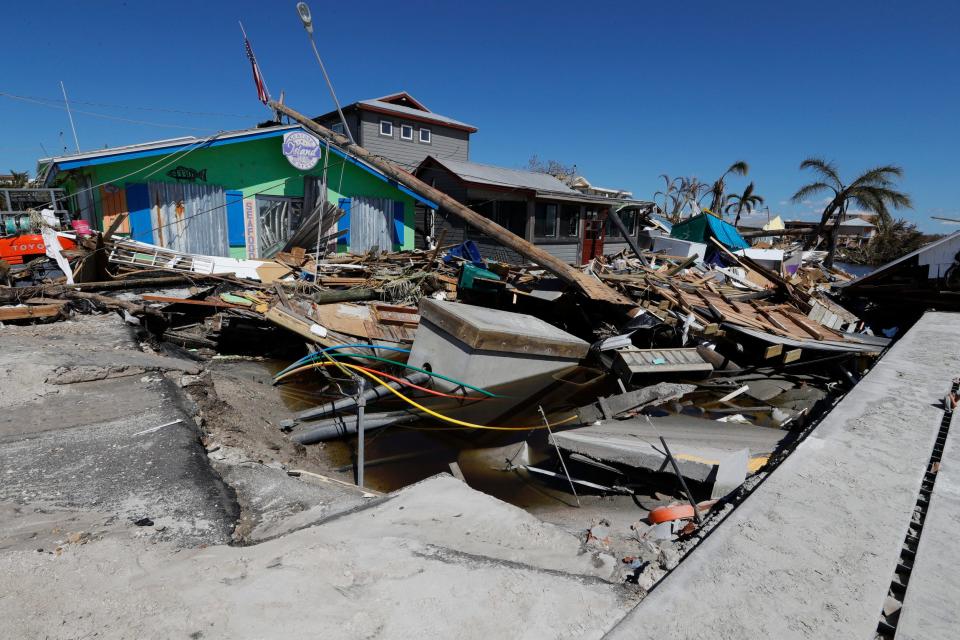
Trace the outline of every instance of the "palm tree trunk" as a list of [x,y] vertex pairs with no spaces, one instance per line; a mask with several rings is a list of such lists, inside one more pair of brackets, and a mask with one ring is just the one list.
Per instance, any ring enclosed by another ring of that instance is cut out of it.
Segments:
[[842,220],[846,211],[847,205],[845,200],[843,205],[838,208],[833,227],[830,231],[828,245],[828,252],[823,264],[830,269],[833,266],[840,226]]
[[837,200],[833,200],[826,206],[820,222],[815,233],[808,236],[803,246],[804,250],[810,250],[816,244],[817,240],[825,235],[824,233],[827,223],[832,217],[838,206]]

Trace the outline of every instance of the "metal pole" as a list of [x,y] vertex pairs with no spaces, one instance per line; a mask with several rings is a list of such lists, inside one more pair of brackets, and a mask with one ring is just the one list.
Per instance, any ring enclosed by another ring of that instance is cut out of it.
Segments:
[[664,438],[660,436],[660,440],[664,448],[666,455],[672,466],[674,471],[677,476],[686,495],[694,511],[694,517],[698,525],[702,524],[703,520],[699,510],[699,508],[686,484],[685,480],[681,473],[677,463]]
[[[326,140],[324,158],[324,165],[321,183],[321,195],[317,223],[316,256],[317,263],[322,257],[320,250],[321,238],[323,222],[323,215],[326,209],[327,201],[327,184],[329,160],[330,146],[329,140]],[[319,282],[319,265],[316,265],[315,281]]]
[[[628,207],[629,205],[614,210],[612,207],[608,211],[608,216],[615,225],[643,266],[649,267],[649,261],[643,255],[635,239],[630,234],[619,215],[619,211]],[[636,216],[640,212],[635,212]]]
[[320,67],[342,123],[344,127],[345,133],[351,144],[356,144],[351,131],[346,121],[339,102],[332,84],[321,58],[314,40],[312,33],[308,33],[308,35],[312,48]]
[[[576,498],[578,507],[582,506],[571,477],[568,471],[563,457],[559,447],[554,440],[554,445],[556,449],[560,462],[570,486],[571,490]],[[550,436],[552,437],[552,430],[543,410],[542,406],[538,406],[543,422]]]
[[78,155],[81,151],[75,126],[64,85],[62,79],[60,82],[65,104],[76,147]]
[[365,435],[364,416],[366,399],[363,393],[365,385],[365,380],[361,379],[358,386],[357,419],[358,444],[357,477],[357,486],[364,489],[365,448],[364,443]]

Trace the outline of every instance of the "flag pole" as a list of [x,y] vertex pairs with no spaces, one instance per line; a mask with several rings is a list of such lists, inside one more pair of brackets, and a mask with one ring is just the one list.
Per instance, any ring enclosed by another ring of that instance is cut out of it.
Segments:
[[[246,45],[250,46],[250,50],[252,53],[252,47],[249,43],[249,39],[241,20],[237,20],[239,25]],[[270,97],[270,93],[266,83],[265,77],[257,64],[258,71],[263,84],[265,93]],[[274,115],[275,118],[278,122],[280,119],[280,114],[275,110],[271,109],[271,111]]]

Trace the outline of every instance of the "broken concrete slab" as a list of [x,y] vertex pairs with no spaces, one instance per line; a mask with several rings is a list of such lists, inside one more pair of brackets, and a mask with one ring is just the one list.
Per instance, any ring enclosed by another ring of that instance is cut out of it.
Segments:
[[[609,634],[608,638],[740,638],[757,636],[784,638],[874,638],[943,414],[939,401],[960,369],[960,323],[956,314],[928,312],[874,367],[792,453],[712,533]],[[956,582],[936,573],[936,589],[951,602],[957,601]],[[943,619],[937,617],[920,637],[936,637]],[[937,558],[950,558],[938,549]],[[907,616],[907,602],[900,615]]]
[[[105,514],[125,523],[147,518],[153,521],[155,538],[186,546],[229,541],[238,512],[230,491],[208,465],[192,416],[179,402],[174,385],[161,377],[103,379],[64,386],[47,384],[46,378],[69,358],[63,341],[81,343],[81,351],[100,353],[103,360],[114,356],[134,361],[139,351],[128,329],[116,315],[88,317],[79,322],[4,329],[0,336],[0,383],[3,389],[0,428],[0,500],[23,506],[27,513],[35,505],[67,511]],[[0,522],[0,537],[8,534],[6,523]]]
[[599,398],[597,402],[580,408],[578,412],[580,421],[585,424],[605,419],[612,419],[625,412],[653,403],[659,403],[678,398],[695,390],[695,385],[669,383],[659,383],[650,386],[620,394]]
[[553,433],[549,440],[564,450],[586,455],[599,460],[657,472],[670,472],[669,462],[658,439],[662,435],[667,441],[685,478],[699,482],[713,482],[717,476],[717,467],[725,462],[736,465],[743,459],[742,450],[749,450],[751,458],[761,458],[775,451],[782,441],[790,437],[789,432],[758,426],[721,422],[686,416],[641,417],[624,420],[608,420],[596,425]]
[[[251,547],[214,546],[177,552],[169,546],[113,536],[68,548],[57,558],[26,551],[0,553],[0,569],[11,585],[0,605],[7,632],[14,637],[81,637],[95,631],[102,637],[168,638],[175,637],[230,638],[284,637],[393,638],[600,638],[636,599],[630,589],[604,580],[611,567],[591,554],[580,554],[578,538],[448,477],[435,477],[405,489],[376,504]],[[41,612],[29,605],[42,591],[45,603]]]
[[292,477],[278,464],[261,464],[246,457],[243,452],[225,446],[210,454],[215,469],[235,493],[241,509],[241,517],[234,534],[234,539],[245,544],[261,542],[317,523],[338,513],[351,510],[368,502],[370,495],[359,488],[335,482],[324,483],[312,481],[309,476]]

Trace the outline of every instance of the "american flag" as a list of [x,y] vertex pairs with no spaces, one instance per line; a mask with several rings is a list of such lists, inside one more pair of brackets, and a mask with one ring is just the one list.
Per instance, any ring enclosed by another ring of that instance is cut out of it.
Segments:
[[259,100],[265,105],[269,102],[270,97],[265,85],[262,75],[260,71],[255,57],[248,39],[245,37],[245,45],[246,53],[251,63],[254,82],[257,88],[258,96]]

